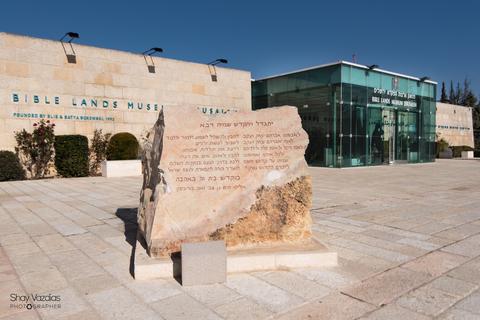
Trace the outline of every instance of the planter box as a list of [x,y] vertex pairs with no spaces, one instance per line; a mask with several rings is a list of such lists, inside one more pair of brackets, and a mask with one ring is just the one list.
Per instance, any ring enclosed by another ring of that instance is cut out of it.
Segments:
[[461,158],[464,159],[473,159],[474,157],[474,151],[462,151],[461,154]]
[[134,176],[138,176],[142,175],[142,167],[141,160],[115,160],[111,161],[103,161],[101,168],[103,177],[121,177]]
[[449,148],[445,151],[439,152],[439,158],[442,159],[452,159],[453,157],[453,153],[451,149]]

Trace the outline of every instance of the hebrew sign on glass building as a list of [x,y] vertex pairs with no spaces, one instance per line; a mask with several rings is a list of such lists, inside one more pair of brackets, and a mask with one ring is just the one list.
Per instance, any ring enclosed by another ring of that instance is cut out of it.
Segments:
[[331,167],[345,167],[409,162],[410,163],[435,161],[435,113],[436,82],[395,73],[343,61],[336,63],[254,81],[252,86],[253,106],[256,109],[280,105],[293,105],[297,107],[301,116],[304,129],[308,132],[310,141],[306,154],[306,160],[312,165]]

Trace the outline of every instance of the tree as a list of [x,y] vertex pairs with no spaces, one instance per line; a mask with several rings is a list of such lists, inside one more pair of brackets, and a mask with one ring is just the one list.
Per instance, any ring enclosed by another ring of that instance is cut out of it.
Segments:
[[462,92],[462,96],[460,100],[460,105],[461,105],[474,108],[477,104],[477,99],[470,88],[470,82],[466,77],[464,80],[464,86]]
[[473,122],[473,128],[476,132],[476,130],[480,130],[480,104],[473,108],[472,112]]
[[470,91],[470,86],[469,81],[466,77],[464,80],[463,89],[461,92],[462,93],[460,99],[459,104],[465,106],[466,104],[467,98],[471,92]]
[[473,108],[478,107],[477,104],[477,97],[471,92],[469,92],[462,104],[463,105],[467,107],[471,107]]
[[449,102],[452,104],[458,105],[462,105],[463,98],[465,97],[465,91],[461,86],[459,82],[458,81],[455,90],[453,87],[453,81],[451,81],[450,85]]
[[457,84],[454,96],[455,97],[454,102],[455,105],[461,105],[461,100],[463,93],[463,91],[460,85],[460,82],[457,82]]
[[476,156],[478,155],[477,154],[480,150],[480,101],[472,110],[473,125],[474,141],[474,148],[476,152]]
[[450,81],[450,90],[448,99],[445,101],[446,95],[444,82],[442,82],[442,89],[440,102],[448,102],[452,104],[460,105],[475,108],[478,102],[477,98],[470,88],[470,81],[468,78],[464,78],[463,87],[458,81],[455,90],[453,86],[453,81]]
[[55,141],[54,130],[55,124],[51,123],[42,119],[37,123],[33,123],[34,129],[32,133],[27,132],[25,129],[15,133],[15,137],[17,144],[15,148],[17,154],[20,160],[27,170],[31,178],[44,178],[49,172],[50,167],[54,154],[54,139]]
[[90,173],[92,175],[97,175],[98,173],[101,162],[106,159],[106,154],[107,148],[111,135],[110,133],[103,134],[102,129],[96,129],[89,149]]
[[449,102],[453,104],[455,100],[455,94],[453,86],[453,82],[451,79],[450,83],[449,100]]
[[445,83],[443,80],[442,82],[441,97],[440,102],[444,103],[448,103],[449,101],[449,100],[446,93]]

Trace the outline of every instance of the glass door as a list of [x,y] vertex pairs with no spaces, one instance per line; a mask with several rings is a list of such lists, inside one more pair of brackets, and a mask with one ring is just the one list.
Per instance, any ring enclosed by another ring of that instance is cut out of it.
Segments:
[[382,108],[378,107],[367,107],[368,113],[368,133],[367,131],[368,139],[368,149],[367,153],[369,154],[367,164],[372,165],[379,165],[384,163],[384,145],[383,147],[384,129]]
[[397,124],[398,122],[396,136],[397,140],[396,147],[396,160],[399,162],[418,162],[418,148],[417,119],[417,114],[414,112],[402,111],[398,111]]
[[396,132],[397,140],[397,145],[396,156],[397,162],[408,162],[408,131],[407,127],[408,119],[408,112],[398,111],[398,124]]
[[383,126],[384,130],[383,143],[384,148],[383,149],[384,155],[383,160],[384,158],[383,164],[393,164],[396,160],[395,154],[396,144],[395,145],[396,137],[395,130],[397,121],[396,118],[396,111],[392,109],[384,109],[382,113],[383,115]]
[[368,132],[369,142],[367,147],[369,151],[369,159],[368,164],[390,164],[395,161],[396,135],[395,129],[396,125],[396,111],[393,109],[385,107],[370,107],[368,110]]

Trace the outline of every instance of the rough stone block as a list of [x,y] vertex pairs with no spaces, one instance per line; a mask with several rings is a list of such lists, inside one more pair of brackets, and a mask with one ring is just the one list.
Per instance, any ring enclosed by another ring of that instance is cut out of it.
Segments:
[[226,281],[226,247],[224,241],[207,241],[209,242],[193,243],[183,243],[181,249],[181,259],[182,281],[182,285],[186,286],[222,283]]
[[139,229],[147,244],[150,256],[159,257],[179,251],[181,243],[214,240],[224,240],[229,248],[265,244],[297,243],[311,238],[311,217],[310,212],[312,190],[304,155],[308,140],[308,134],[303,130],[297,108],[286,106],[266,110],[229,112],[215,115],[214,109],[206,108],[201,112],[193,112],[191,107],[166,107],[161,110],[158,120],[144,140],[142,165],[144,180],[140,198],[138,219]]

